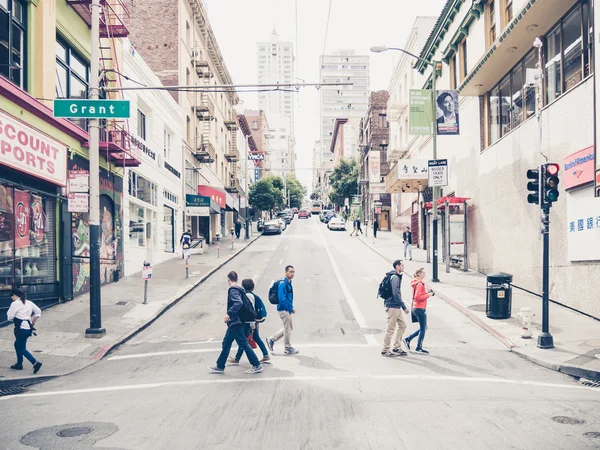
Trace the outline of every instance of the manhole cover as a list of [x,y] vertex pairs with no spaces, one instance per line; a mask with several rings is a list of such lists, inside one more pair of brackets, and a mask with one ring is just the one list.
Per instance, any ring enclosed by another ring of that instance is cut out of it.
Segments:
[[584,424],[585,422],[584,420],[571,417],[563,416],[557,416],[552,418],[552,420],[558,423],[563,424],[577,425],[578,424]]
[[124,306],[130,303],[126,301],[120,301],[116,303],[116,305],[123,306]]
[[16,386],[14,387],[9,387],[0,389],[0,397],[14,395],[21,394],[25,392],[26,391],[24,387]]
[[380,334],[384,333],[384,330],[375,328],[371,328],[363,327],[358,330],[360,334],[361,333],[366,335],[369,334]]
[[484,304],[479,304],[475,305],[472,305],[467,308],[474,311],[482,312],[485,312],[486,310],[486,305]]
[[69,437],[75,437],[84,435],[89,434],[94,431],[94,429],[90,427],[74,427],[58,431],[56,434],[57,436],[62,437],[68,438]]
[[600,432],[587,432],[583,434],[585,437],[594,438],[600,438]]

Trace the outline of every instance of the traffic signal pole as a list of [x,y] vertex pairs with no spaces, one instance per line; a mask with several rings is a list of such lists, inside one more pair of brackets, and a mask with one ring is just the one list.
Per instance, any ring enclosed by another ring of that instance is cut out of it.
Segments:
[[[553,337],[549,331],[549,226],[550,222],[549,217],[550,207],[542,203],[542,229],[543,239],[542,284],[542,332],[538,337],[538,347],[544,349],[554,348]],[[541,202],[545,201],[542,197]]]

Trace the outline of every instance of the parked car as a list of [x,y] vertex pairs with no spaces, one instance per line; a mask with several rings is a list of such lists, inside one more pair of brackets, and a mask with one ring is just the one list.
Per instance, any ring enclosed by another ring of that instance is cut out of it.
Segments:
[[336,217],[332,217],[327,224],[327,228],[330,230],[346,230],[346,223],[344,219],[342,218]]
[[306,209],[303,209],[298,212],[298,218],[304,218],[308,219],[310,216],[310,211]]
[[281,230],[283,231],[287,228],[287,224],[285,220],[282,218],[278,218],[274,220],[277,220],[280,225]]
[[331,210],[328,210],[323,213],[321,220],[323,223],[327,223],[331,220],[330,219],[336,216],[335,212]]
[[257,231],[259,231],[259,232],[263,230],[264,221],[262,220],[258,220],[257,225]]
[[293,214],[297,214],[299,213],[299,209],[297,207],[293,207],[295,208],[292,208]]
[[291,216],[288,212],[284,211],[282,211],[277,214],[277,218],[281,219],[285,221],[286,225],[290,224],[292,220],[293,214]]
[[269,220],[271,221],[266,221],[264,224],[262,233],[265,234],[280,234],[282,233],[281,222],[278,220]]

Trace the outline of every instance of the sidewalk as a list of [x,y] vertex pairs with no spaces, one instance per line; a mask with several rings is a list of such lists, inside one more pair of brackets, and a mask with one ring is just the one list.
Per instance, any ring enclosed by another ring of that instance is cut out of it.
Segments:
[[38,336],[28,339],[28,350],[44,364],[39,374],[33,375],[30,363],[24,360],[24,369],[20,371],[10,370],[10,366],[15,363],[13,325],[0,328],[0,389],[15,382],[38,381],[68,374],[86,367],[101,359],[110,350],[127,340],[150,324],[218,269],[232,259],[261,235],[255,232],[247,242],[242,239],[235,242],[235,248],[231,250],[231,239],[221,242],[219,258],[216,245],[205,246],[204,255],[192,255],[189,264],[189,278],[185,279],[185,262],[180,256],[154,266],[152,278],[149,282],[147,304],[143,304],[144,280],[139,272],[102,287],[102,325],[106,330],[106,335],[100,339],[85,338],[85,331],[89,326],[89,295],[82,295],[69,302],[60,304],[43,311],[38,328]]
[[[555,349],[542,350],[537,347],[537,337],[541,331],[541,298],[515,288],[512,291],[512,317],[505,320],[496,320],[487,318],[485,313],[486,293],[486,276],[474,271],[464,272],[460,270],[450,269],[450,273],[446,273],[446,266],[440,262],[438,273],[439,283],[429,283],[437,295],[460,311],[503,343],[508,349],[533,362],[547,368],[574,376],[600,381],[600,321],[591,318],[554,303],[550,303],[550,331],[554,338]],[[358,238],[383,257],[391,262],[397,259],[403,259],[403,247],[400,235],[390,232],[379,232],[375,241],[370,233],[368,238],[362,236]],[[426,263],[426,251],[413,247],[413,261],[405,260],[405,271],[411,275],[420,267],[425,267],[427,274],[427,280],[431,280],[432,264]],[[522,307],[530,306],[534,314],[532,328],[533,337],[529,339],[521,338],[522,328],[516,316]]]

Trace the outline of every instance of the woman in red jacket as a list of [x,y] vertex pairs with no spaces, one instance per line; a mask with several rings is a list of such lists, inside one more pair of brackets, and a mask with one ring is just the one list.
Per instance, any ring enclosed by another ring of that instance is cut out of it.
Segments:
[[418,336],[417,348],[414,350],[419,353],[428,354],[429,352],[422,347],[423,342],[427,326],[427,321],[426,310],[428,298],[436,294],[430,289],[427,290],[424,283],[425,273],[424,268],[421,268],[414,274],[414,278],[411,283],[413,291],[412,314],[416,317],[419,323],[419,329],[411,335],[404,339],[404,342],[407,348],[410,349],[410,343],[412,339]]

